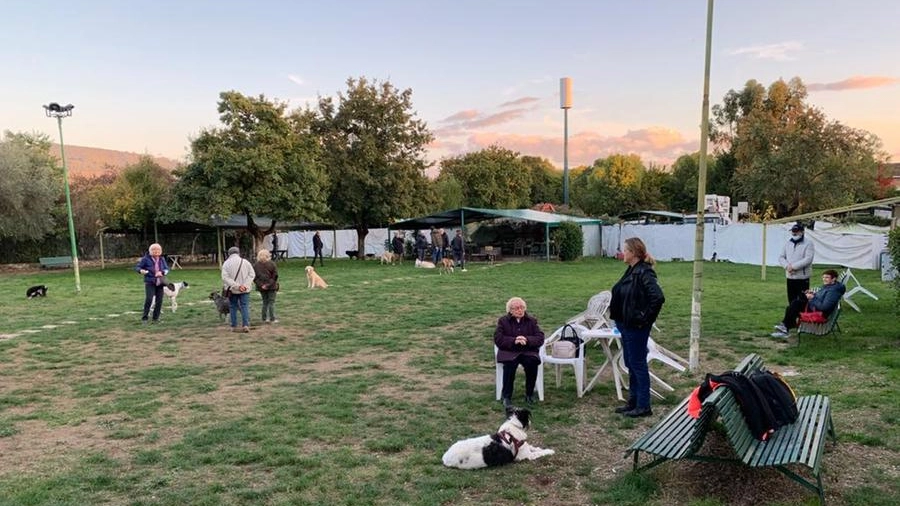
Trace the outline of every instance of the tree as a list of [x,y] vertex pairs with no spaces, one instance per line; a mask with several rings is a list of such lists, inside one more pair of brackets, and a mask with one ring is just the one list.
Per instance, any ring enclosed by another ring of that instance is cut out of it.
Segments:
[[515,152],[492,144],[489,148],[442,160],[439,180],[451,176],[461,183],[464,194],[464,201],[467,206],[483,208],[516,208],[531,206],[532,173]]
[[560,203],[563,199],[563,176],[562,172],[552,165],[548,159],[531,156],[522,156],[521,161],[525,168],[531,172],[531,180],[530,201],[532,204],[545,203]]
[[52,232],[58,223],[64,223],[65,209],[61,204],[63,192],[63,176],[50,153],[50,140],[46,135],[38,134],[13,133],[6,131],[0,145],[0,172],[3,176],[3,182],[0,186],[0,238],[36,240]]
[[123,169],[116,177],[109,194],[110,200],[106,208],[106,224],[111,227],[141,229],[145,233],[158,222],[161,214],[171,199],[170,191],[175,179],[171,172],[160,166],[150,156],[142,156],[138,162]]
[[429,208],[435,200],[432,187],[424,174],[429,165],[425,157],[425,147],[433,138],[425,123],[417,118],[412,108],[412,93],[411,89],[399,90],[389,82],[370,81],[363,77],[347,79],[347,93],[339,93],[337,97],[320,97],[314,129],[321,137],[331,177],[331,182],[328,201],[337,220],[351,224],[357,231],[359,251],[364,251],[364,241],[370,226],[385,225],[398,218],[410,216]]
[[464,206],[464,191],[462,186],[458,180],[450,174],[449,176],[439,178],[435,181],[433,186],[437,199],[437,211],[458,208]]
[[714,127],[711,138],[721,150],[734,158],[733,185],[737,197],[745,197],[758,209],[773,206],[778,216],[809,212],[871,199],[876,191],[877,166],[885,157],[878,138],[867,132],[851,128],[834,121],[829,121],[822,112],[806,103],[807,91],[801,80],[796,77],[787,83],[779,79],[766,90],[757,81],[749,81],[740,92],[729,90],[722,104],[713,107]]
[[[286,104],[271,101],[262,96],[249,98],[235,91],[221,92],[218,107],[222,127],[203,130],[192,143],[192,163],[174,172],[176,177],[174,213],[204,221],[212,215],[227,217],[239,213],[246,217],[249,231],[258,241],[274,230],[278,221],[321,219],[326,211],[326,178],[319,141],[311,131],[314,116],[308,111],[286,112]],[[253,217],[266,216],[272,219],[271,227],[265,231],[257,225]]]
[[640,200],[640,184],[646,170],[639,156],[618,154],[594,161],[594,165],[577,176],[572,186],[572,202],[589,215],[617,215],[642,208],[643,204]]

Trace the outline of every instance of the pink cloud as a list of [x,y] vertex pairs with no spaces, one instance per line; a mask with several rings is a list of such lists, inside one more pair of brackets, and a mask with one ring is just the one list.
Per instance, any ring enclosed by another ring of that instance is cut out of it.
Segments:
[[443,122],[454,122],[465,121],[470,120],[476,118],[480,115],[479,111],[472,109],[458,112],[440,121]]
[[886,76],[854,76],[847,79],[830,83],[812,83],[807,86],[808,91],[839,91],[861,89],[873,88],[892,85],[900,82],[900,79]]
[[523,97],[518,99],[502,103],[497,107],[503,108],[508,107],[519,106],[534,103],[540,101],[540,99],[536,97]]

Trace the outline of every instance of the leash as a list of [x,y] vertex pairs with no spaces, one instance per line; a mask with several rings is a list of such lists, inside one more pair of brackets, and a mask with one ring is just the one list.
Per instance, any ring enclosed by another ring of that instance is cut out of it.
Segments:
[[525,441],[521,441],[514,437],[512,434],[505,430],[498,432],[498,437],[504,442],[512,447],[514,459],[517,455],[520,447],[524,445]]

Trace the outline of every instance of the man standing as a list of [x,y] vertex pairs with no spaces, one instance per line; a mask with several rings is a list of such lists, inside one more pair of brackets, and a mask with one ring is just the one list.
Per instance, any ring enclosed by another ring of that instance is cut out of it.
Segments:
[[779,263],[785,270],[788,302],[789,304],[807,291],[810,286],[811,268],[814,258],[814,246],[811,241],[805,239],[804,228],[799,222],[793,225],[791,229],[791,238],[785,245],[779,258]]
[[314,256],[311,265],[314,265],[316,258],[319,258],[320,266],[323,266],[323,257],[322,253],[323,247],[323,242],[320,236],[319,231],[316,231],[314,235],[312,240],[313,244]]
[[440,229],[432,227],[431,232],[432,248],[432,263],[438,264],[443,257],[443,250],[444,248],[443,237]]
[[[223,263],[221,274],[223,284],[230,294],[229,298],[230,304],[230,320],[232,332],[250,332],[249,321],[249,304],[250,292],[255,276],[254,268],[250,263],[241,257],[239,248],[235,246],[228,249],[229,258]],[[237,328],[237,313],[240,309],[242,320],[242,328]]]
[[464,262],[465,246],[464,240],[461,229],[457,229],[455,236],[451,242],[451,249],[456,266],[461,267],[464,272],[466,271]]
[[398,260],[402,259],[404,253],[404,249],[405,243],[402,233],[400,231],[396,231],[391,243],[392,247],[392,251]]

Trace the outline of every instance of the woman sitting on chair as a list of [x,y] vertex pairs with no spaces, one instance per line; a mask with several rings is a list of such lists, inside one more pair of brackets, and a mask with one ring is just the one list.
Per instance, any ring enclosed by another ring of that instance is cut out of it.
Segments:
[[845,286],[837,281],[838,273],[830,268],[822,273],[823,286],[816,291],[807,290],[795,299],[786,307],[783,320],[774,327],[776,331],[770,335],[776,338],[787,339],[790,329],[797,327],[800,313],[807,311],[820,311],[826,317],[834,311],[846,290]]
[[521,364],[525,372],[525,401],[529,404],[534,404],[534,392],[540,360],[540,349],[544,342],[544,333],[540,330],[537,320],[526,313],[526,304],[524,300],[518,297],[512,297],[506,304],[507,314],[498,320],[494,336],[494,342],[498,349],[497,356],[497,362],[503,364],[503,374],[502,401],[505,407],[512,405],[512,398],[516,369]]

